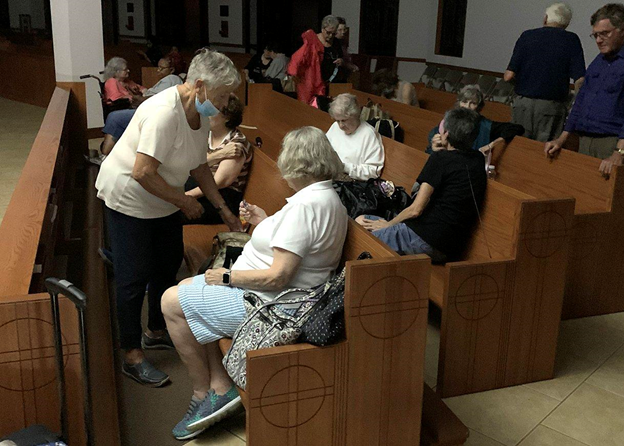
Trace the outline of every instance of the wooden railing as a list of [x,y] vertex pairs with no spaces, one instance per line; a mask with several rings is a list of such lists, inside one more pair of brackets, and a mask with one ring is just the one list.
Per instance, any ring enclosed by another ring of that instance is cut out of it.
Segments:
[[[54,362],[54,345],[50,304],[43,285],[44,278],[51,276],[66,278],[85,291],[88,298],[87,317],[91,389],[95,444],[119,445],[119,435],[109,302],[104,265],[96,258],[102,237],[102,205],[95,197],[96,166],[86,167],[81,155],[87,153],[85,93],[84,83],[61,83],[62,88],[55,88],[45,116],[0,227],[0,354],[0,437],[33,424],[43,424],[54,430],[60,430],[58,393]],[[76,313],[70,301],[62,300],[61,311],[68,396],[69,445],[85,445],[82,398],[84,389],[81,377]]]

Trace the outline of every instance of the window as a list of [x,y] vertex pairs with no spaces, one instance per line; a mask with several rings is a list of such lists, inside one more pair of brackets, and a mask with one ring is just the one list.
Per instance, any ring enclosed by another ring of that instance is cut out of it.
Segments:
[[436,44],[435,53],[439,55],[459,57],[463,57],[463,52],[465,29],[467,5],[467,0],[439,0],[437,28]]

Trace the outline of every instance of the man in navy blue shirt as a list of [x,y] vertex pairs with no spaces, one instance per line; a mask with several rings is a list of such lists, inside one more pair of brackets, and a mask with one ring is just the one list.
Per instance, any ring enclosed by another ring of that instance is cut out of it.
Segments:
[[624,4],[607,4],[592,15],[591,20],[593,31],[591,35],[596,41],[600,53],[588,67],[584,84],[581,88],[565,126],[565,131],[556,139],[545,144],[546,155],[554,156],[564,145],[570,133],[574,132],[579,134],[579,152],[603,159],[599,171],[606,175],[610,174],[614,165],[622,165],[624,158]]
[[570,91],[570,77],[574,80],[578,88],[583,81],[585,66],[583,51],[579,37],[574,33],[566,31],[572,17],[572,10],[565,3],[555,3],[546,9],[543,27],[523,32],[517,42],[504,78],[508,82],[515,78],[515,91],[518,95],[514,101],[512,109],[512,122],[522,125],[525,129],[525,137],[544,142],[551,140],[562,132],[567,110],[567,104]]

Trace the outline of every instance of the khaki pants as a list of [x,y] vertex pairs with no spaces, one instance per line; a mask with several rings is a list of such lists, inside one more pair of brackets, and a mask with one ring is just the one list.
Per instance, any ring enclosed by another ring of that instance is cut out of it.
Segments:
[[580,153],[601,159],[607,158],[612,155],[618,142],[619,138],[615,136],[596,137],[584,136],[579,136],[579,153]]
[[519,96],[514,99],[512,110],[512,122],[523,126],[525,130],[524,136],[531,139],[543,142],[547,142],[556,138],[562,133],[567,111],[566,103],[557,101],[527,98],[528,97]]

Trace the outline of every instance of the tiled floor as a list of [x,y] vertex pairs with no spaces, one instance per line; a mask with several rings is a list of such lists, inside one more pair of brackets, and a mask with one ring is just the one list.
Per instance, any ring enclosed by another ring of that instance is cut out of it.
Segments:
[[45,108],[25,104],[0,98],[0,224],[8,206],[12,194],[42,121],[45,113]]
[[[509,445],[532,446],[624,446],[624,313],[612,315],[566,321],[561,324],[555,380],[445,399],[448,405],[472,431],[467,444],[473,446],[494,446]],[[0,220],[7,205],[44,114],[44,109],[17,103],[0,98]],[[241,414],[216,426],[187,444],[197,446],[218,445],[239,446],[245,444],[245,415]],[[434,326],[428,328],[426,382],[435,387],[439,333]]]

